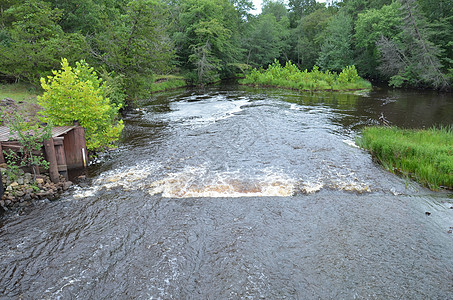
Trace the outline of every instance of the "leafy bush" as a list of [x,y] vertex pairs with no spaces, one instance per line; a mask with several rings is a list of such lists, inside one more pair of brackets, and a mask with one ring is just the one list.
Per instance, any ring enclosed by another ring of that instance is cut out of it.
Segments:
[[57,126],[72,125],[75,120],[79,121],[86,131],[87,148],[90,150],[102,150],[111,147],[115,147],[113,143],[117,141],[124,126],[122,120],[118,120],[118,112],[122,104],[114,104],[110,102],[109,98],[104,97],[106,90],[106,86],[91,67],[84,61],[77,62],[75,68],[70,67],[67,59],[62,59],[61,66],[61,70],[56,71],[52,71],[53,76],[48,76],[47,80],[41,77],[41,85],[45,92],[38,98],[38,102],[44,109],[44,114],[43,121],[52,123]]
[[322,72],[318,66],[314,66],[311,72],[307,70],[301,71],[292,62],[287,62],[284,68],[276,59],[273,64],[269,65],[267,70],[253,68],[241,83],[245,84],[266,85],[303,90],[345,90],[366,89],[371,88],[371,84],[367,81],[358,76],[355,66],[348,66],[339,74],[330,71]]

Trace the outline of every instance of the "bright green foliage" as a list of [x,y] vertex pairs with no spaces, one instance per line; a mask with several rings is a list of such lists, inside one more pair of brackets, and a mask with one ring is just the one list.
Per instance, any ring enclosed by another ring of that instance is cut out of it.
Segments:
[[49,76],[47,79],[41,78],[41,85],[45,92],[42,96],[38,97],[39,104],[43,107],[45,116],[43,120],[52,122],[56,126],[72,125],[75,120],[79,121],[86,131],[87,148],[90,150],[98,150],[113,147],[113,143],[118,140],[120,134],[124,126],[122,120],[118,120],[118,110],[122,107],[111,104],[109,99],[104,97],[105,85],[89,65],[83,61],[77,63],[75,68],[70,67],[67,59],[62,59],[61,70],[53,71],[53,76]]
[[426,130],[411,130],[383,127],[367,127],[364,130],[361,138],[357,140],[357,144],[364,148],[368,149],[376,160],[392,172],[405,175],[416,180],[432,189],[437,189],[442,186],[451,189],[453,188],[453,130],[444,128],[438,129],[435,128]]
[[352,35],[352,18],[342,12],[340,12],[329,20],[327,28],[327,35],[321,48],[321,52],[319,57],[317,63],[322,69],[327,70],[340,71],[345,67],[353,64],[353,55],[351,47]]
[[7,171],[10,178],[19,175],[19,168],[24,167],[31,168],[35,176],[38,172],[39,167],[48,168],[49,164],[42,156],[33,154],[42,148],[43,141],[49,139],[51,136],[51,124],[43,126],[36,120],[34,121],[26,121],[22,115],[16,112],[6,114],[5,119],[10,130],[10,135],[21,144],[22,147],[17,154],[11,150],[8,152],[4,151],[8,166]]
[[265,70],[254,68],[241,83],[257,85],[272,86],[302,90],[346,90],[367,89],[371,88],[371,84],[358,76],[357,71],[354,66],[348,66],[338,75],[329,71],[322,72],[316,65],[311,72],[306,71],[300,71],[297,66],[288,61],[283,68],[277,60]]

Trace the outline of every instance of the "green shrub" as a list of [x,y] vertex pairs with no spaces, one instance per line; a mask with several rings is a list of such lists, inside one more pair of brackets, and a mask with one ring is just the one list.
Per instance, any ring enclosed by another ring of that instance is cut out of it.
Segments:
[[246,77],[246,78],[240,81],[242,84],[266,85],[303,90],[346,90],[367,89],[371,88],[371,84],[367,81],[358,76],[355,66],[346,67],[338,76],[335,72],[328,71],[322,72],[318,66],[314,66],[312,71],[300,71],[294,64],[289,61],[284,67],[275,59],[274,63],[268,66],[267,70],[253,68]]
[[41,85],[44,91],[43,95],[38,98],[38,103],[44,108],[44,114],[43,121],[47,122],[51,122],[56,126],[72,125],[75,119],[86,129],[87,150],[102,150],[114,146],[124,126],[122,120],[118,120],[118,112],[122,104],[114,104],[110,102],[109,98],[104,97],[106,86],[91,67],[84,61],[77,62],[75,68],[70,67],[67,59],[62,59],[61,66],[61,70],[56,71],[52,71],[53,76],[48,76],[47,80],[41,77]]

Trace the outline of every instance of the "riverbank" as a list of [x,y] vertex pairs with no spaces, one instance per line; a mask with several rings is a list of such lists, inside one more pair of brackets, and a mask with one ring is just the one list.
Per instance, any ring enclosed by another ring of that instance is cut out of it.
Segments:
[[159,75],[161,76],[156,76],[156,78],[154,82],[150,87],[150,92],[153,93],[166,91],[184,87],[188,86],[188,85],[182,76],[172,75]]
[[16,209],[20,207],[29,206],[36,200],[43,199],[53,200],[58,198],[62,193],[69,189],[72,185],[72,181],[66,181],[64,177],[60,175],[60,183],[53,183],[47,175],[42,174],[36,176],[35,180],[33,179],[33,175],[22,171],[19,176],[11,177],[7,175],[7,164],[0,164],[0,171],[2,175],[2,180],[4,187],[4,194],[0,200],[0,210],[2,209],[6,211]]
[[363,130],[362,137],[357,139],[356,143],[370,152],[375,160],[392,173],[399,174],[415,180],[433,190],[437,190],[441,188],[453,189],[453,132],[452,128],[433,128],[425,130],[415,130],[384,127],[368,127]]

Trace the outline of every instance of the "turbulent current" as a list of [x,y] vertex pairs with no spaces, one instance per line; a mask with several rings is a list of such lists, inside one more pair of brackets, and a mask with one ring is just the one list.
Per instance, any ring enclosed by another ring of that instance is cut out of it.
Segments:
[[58,201],[38,201],[33,207],[6,214],[0,222],[0,299],[449,299],[453,294],[453,197],[450,192],[432,192],[412,182],[389,173],[374,163],[368,153],[356,147],[354,142],[363,126],[377,124],[382,114],[394,125],[419,128],[452,123],[453,99],[451,95],[374,90],[368,93],[328,94],[322,93],[302,94],[290,91],[253,89],[234,85],[223,85],[202,90],[177,91],[158,95],[139,102],[138,107],[125,114],[125,128],[119,149],[90,166],[82,180]]

